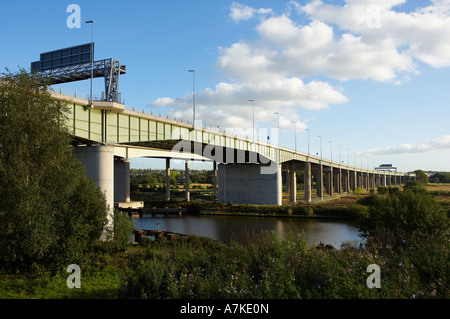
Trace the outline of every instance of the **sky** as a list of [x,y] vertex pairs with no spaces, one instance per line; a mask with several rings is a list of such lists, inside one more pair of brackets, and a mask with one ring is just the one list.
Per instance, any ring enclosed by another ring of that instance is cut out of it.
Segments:
[[[119,88],[127,108],[193,122],[193,84],[196,92],[196,119],[206,126],[228,131],[238,131],[243,136],[252,137],[253,113],[258,140],[267,141],[267,132],[280,126],[278,145],[306,153],[321,155],[321,148],[323,158],[371,169],[381,164],[389,163],[403,171],[423,170],[450,171],[450,0],[413,1],[399,0],[310,0],[306,1],[260,0],[202,0],[64,1],[2,0],[0,27],[0,66],[13,72],[21,68],[29,69],[31,62],[39,60],[39,53],[90,42],[92,29],[85,21],[94,20],[95,59],[114,58],[127,66],[127,74],[120,77]],[[132,159],[131,168],[164,168],[164,160]],[[56,86],[89,95],[90,82],[86,80]],[[104,88],[104,79],[94,79],[94,95],[100,95]],[[196,163],[191,168],[209,168],[210,164]]]

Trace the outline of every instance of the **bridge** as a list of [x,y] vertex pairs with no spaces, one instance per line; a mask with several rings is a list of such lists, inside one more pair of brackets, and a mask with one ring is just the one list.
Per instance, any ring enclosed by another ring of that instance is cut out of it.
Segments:
[[124,105],[113,101],[93,101],[92,106],[87,98],[65,94],[61,92],[50,92],[53,98],[66,104],[69,110],[65,125],[73,137],[74,153],[87,167],[87,175],[95,180],[97,184],[105,193],[109,206],[133,207],[136,203],[130,202],[130,159],[139,157],[166,158],[166,199],[170,200],[170,158],[185,161],[186,186],[186,200],[190,200],[189,185],[189,162],[193,160],[212,162],[215,175],[213,191],[219,201],[245,204],[282,205],[282,174],[287,173],[286,184],[291,202],[297,202],[297,172],[304,172],[304,202],[311,202],[315,183],[315,194],[320,201],[326,196],[353,192],[357,187],[367,189],[381,186],[400,185],[411,179],[416,178],[414,174],[366,169],[350,166],[275,145],[166,118],[127,109]]

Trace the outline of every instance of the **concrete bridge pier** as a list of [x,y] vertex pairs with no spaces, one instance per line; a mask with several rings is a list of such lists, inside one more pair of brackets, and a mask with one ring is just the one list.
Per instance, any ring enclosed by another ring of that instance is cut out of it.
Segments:
[[358,175],[356,171],[351,172],[353,173],[352,184],[352,191],[354,192],[358,186]]
[[348,193],[349,193],[349,188],[350,178],[349,174],[350,175],[348,170],[344,170],[343,179],[343,192]]
[[312,173],[311,164],[310,162],[306,162],[305,164],[304,173],[304,191],[305,201],[309,203],[310,202],[312,201],[311,195],[312,187]]
[[333,168],[331,167],[327,167],[326,169],[325,178],[326,190],[329,196],[333,196]]
[[316,177],[316,193],[318,198],[320,198],[320,200],[323,200],[324,181],[324,176],[323,165],[319,164],[321,165],[317,165],[317,167],[315,171]]
[[342,190],[342,172],[340,168],[338,169],[333,170],[334,174],[334,183],[335,189],[334,189],[337,194],[341,194]]
[[214,198],[217,198],[217,179],[218,175],[217,170],[217,162],[215,161],[213,161],[213,190]]
[[114,202],[118,202],[129,203],[130,201],[130,160],[122,158],[116,158],[114,161]]
[[[219,183],[218,192],[219,195],[218,200],[225,203],[230,202],[237,204],[279,205],[282,205],[282,176],[281,165],[273,162],[269,170],[269,168],[259,164],[218,164],[218,179]],[[267,168],[267,170],[262,169]]]
[[166,188],[165,199],[166,201],[170,200],[170,158],[166,158],[166,172],[165,170]]
[[92,178],[100,189],[105,195],[107,207],[107,220],[105,228],[101,236],[100,240],[107,240],[108,233],[113,234],[114,228],[114,146],[99,145],[97,146],[84,146],[74,147],[74,152],[79,161],[83,163],[86,168],[86,174],[88,178]]
[[189,181],[190,175],[189,162],[187,159],[185,162],[185,199],[186,201],[190,201],[190,190]]
[[297,180],[296,171],[292,169],[290,170],[289,171],[289,176],[288,174],[289,183],[288,181],[289,188],[290,202],[295,203],[296,203],[297,191]]

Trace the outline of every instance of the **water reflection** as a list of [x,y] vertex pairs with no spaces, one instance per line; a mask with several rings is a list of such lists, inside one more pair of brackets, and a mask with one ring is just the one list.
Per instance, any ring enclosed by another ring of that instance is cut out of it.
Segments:
[[[135,218],[136,229],[153,230],[159,229],[189,235],[193,234],[201,236],[205,236],[226,243],[230,243],[232,237],[237,240],[247,233],[258,233],[262,231],[275,231],[280,238],[288,240],[290,232],[294,236],[303,233],[309,244],[316,245],[321,242],[325,244],[330,244],[339,249],[341,243],[348,241],[363,240],[359,237],[357,228],[352,222],[308,219],[280,218],[264,218],[232,216],[187,216],[179,217],[158,215],[154,217],[145,214],[143,218]],[[159,221],[160,225],[156,225]]]

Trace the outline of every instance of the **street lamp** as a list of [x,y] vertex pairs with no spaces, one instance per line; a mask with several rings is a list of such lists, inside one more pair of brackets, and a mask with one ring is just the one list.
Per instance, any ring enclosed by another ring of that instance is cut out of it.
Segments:
[[192,72],[193,74],[193,128],[195,124],[195,93],[196,95],[195,88],[195,70],[188,70],[188,72]]
[[322,158],[322,136],[318,136],[320,139],[320,148],[321,160]]
[[292,121],[293,124],[295,124],[294,136],[295,136],[295,152],[297,152],[297,138],[296,136],[297,136],[296,132],[297,134],[296,125],[297,122],[296,121]]
[[308,157],[310,154],[310,132],[309,128],[305,130],[309,131],[308,132]]
[[342,163],[341,158],[341,147],[342,146],[338,145],[339,153],[339,165],[343,164]]
[[330,151],[331,163],[332,161],[332,141],[329,141],[330,145]]
[[[279,117],[279,112],[274,112],[274,114],[276,114],[278,119],[277,121],[278,125],[277,123],[277,127],[278,141],[279,139],[280,132]],[[279,140],[277,144],[279,147]]]
[[88,20],[90,21],[85,21],[85,23],[90,24],[92,25],[91,40],[91,46],[90,50],[91,60],[91,78],[90,97],[90,107],[92,107],[93,101],[93,59],[94,51],[93,53],[94,39],[94,25],[95,21],[93,20]]
[[253,129],[253,140],[255,140],[255,127],[254,112],[254,101],[255,100],[251,99],[248,101],[252,102],[252,113]]

